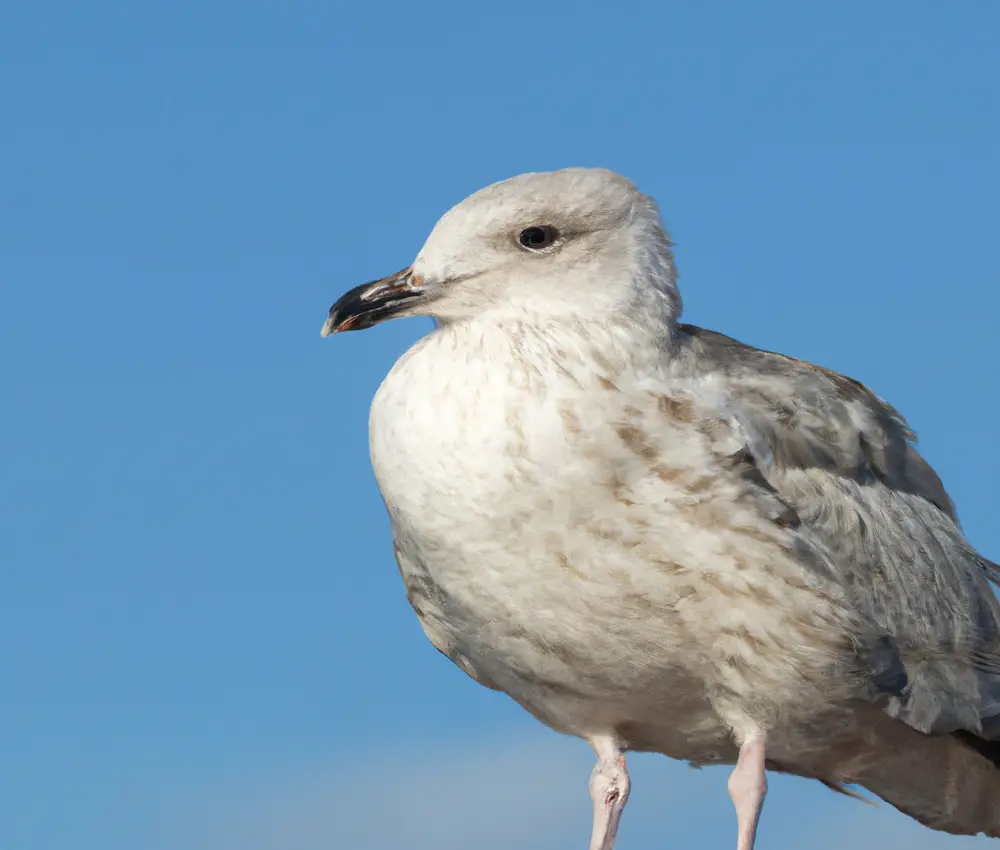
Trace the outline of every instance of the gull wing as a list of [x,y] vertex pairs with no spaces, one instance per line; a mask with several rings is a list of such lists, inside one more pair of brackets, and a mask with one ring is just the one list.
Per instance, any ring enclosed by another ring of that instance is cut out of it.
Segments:
[[963,537],[954,506],[936,473],[915,449],[915,435],[898,412],[857,381],[800,360],[754,348],[717,333],[682,324],[675,369],[680,376],[714,386],[718,416],[729,423],[745,446],[738,459],[745,475],[754,475],[800,518],[800,533],[829,555],[829,561],[867,626],[894,651],[906,672],[907,686],[888,700],[887,713],[930,735],[963,731],[983,744],[1000,738],[1000,608],[990,583],[998,578],[998,568],[975,551]]

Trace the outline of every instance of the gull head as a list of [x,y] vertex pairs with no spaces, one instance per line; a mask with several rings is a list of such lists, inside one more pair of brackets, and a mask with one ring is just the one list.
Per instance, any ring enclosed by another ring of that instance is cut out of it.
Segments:
[[571,168],[552,172],[524,174],[489,186],[461,201],[439,220],[411,266],[391,275],[359,286],[344,294],[332,307],[321,335],[366,328],[390,318],[426,314],[446,323],[474,319],[547,323],[621,320],[669,325],[678,318],[681,306],[670,242],[655,202],[622,176],[604,169]]

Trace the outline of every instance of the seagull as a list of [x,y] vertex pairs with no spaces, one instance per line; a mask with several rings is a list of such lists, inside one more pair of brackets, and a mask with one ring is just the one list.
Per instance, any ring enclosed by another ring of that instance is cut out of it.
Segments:
[[901,414],[859,382],[836,372],[683,322],[672,245],[655,201],[618,174],[602,169],[573,168],[518,176],[479,190],[443,215],[409,268],[347,291],[331,308],[321,334],[363,329],[397,316],[432,316],[436,327],[398,360],[377,391],[370,412],[370,457],[392,524],[394,552],[409,601],[431,643],[476,682],[505,693],[552,730],[586,739],[597,755],[589,786],[594,805],[591,850],[611,850],[630,790],[626,751],[658,752],[691,764],[735,764],[727,785],[736,813],[738,850],[753,848],[767,787],[766,769],[812,778],[851,796],[861,786],[927,826],[950,833],[1000,835],[1000,608],[992,590],[1000,569],[969,546],[941,480],[914,447],[916,438]]

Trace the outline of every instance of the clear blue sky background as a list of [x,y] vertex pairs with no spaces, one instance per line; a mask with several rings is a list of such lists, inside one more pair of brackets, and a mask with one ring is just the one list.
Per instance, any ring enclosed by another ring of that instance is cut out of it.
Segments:
[[[687,319],[861,378],[907,413],[957,502],[971,541],[998,559],[996,480],[1000,479],[997,200],[1000,195],[1000,5],[995,0],[862,2],[430,3],[210,2],[8,3],[1,18],[0,338],[3,460],[0,476],[0,846],[14,850],[461,850],[580,850],[589,832],[589,749],[541,728],[504,697],[478,687],[428,646],[403,596],[366,450],[367,405],[393,360],[431,325],[416,319],[322,342],[317,334],[330,302],[347,287],[407,265],[440,214],[475,188],[522,171],[595,164],[620,170],[658,198],[677,241]],[[735,829],[722,770],[695,770],[641,756],[619,847],[731,847]],[[910,850],[977,843],[933,835],[886,808],[870,808],[798,780],[774,781],[761,834],[762,848],[905,846]]]

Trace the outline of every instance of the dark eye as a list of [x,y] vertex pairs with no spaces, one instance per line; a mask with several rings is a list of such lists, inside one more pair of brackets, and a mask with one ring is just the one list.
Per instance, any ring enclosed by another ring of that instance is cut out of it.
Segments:
[[518,240],[520,245],[527,249],[536,251],[544,249],[552,245],[559,237],[559,233],[555,228],[548,226],[533,226],[522,231],[519,235]]

